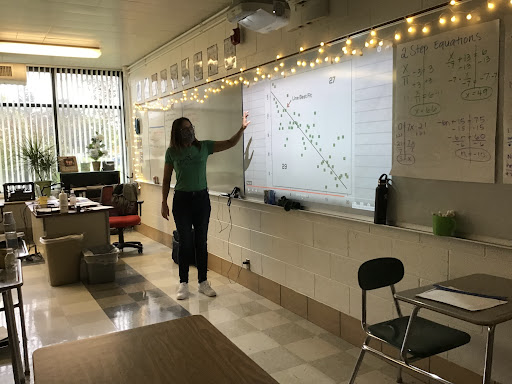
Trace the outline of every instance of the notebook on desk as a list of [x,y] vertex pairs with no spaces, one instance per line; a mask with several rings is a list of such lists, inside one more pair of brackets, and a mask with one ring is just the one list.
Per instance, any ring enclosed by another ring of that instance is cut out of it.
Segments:
[[507,303],[507,301],[484,297],[449,291],[436,288],[431,289],[415,296],[443,303],[460,308],[470,311],[479,311],[495,307]]

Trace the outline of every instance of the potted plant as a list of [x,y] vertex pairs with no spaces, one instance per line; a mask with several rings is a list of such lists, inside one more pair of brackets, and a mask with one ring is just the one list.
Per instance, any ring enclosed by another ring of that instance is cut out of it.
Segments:
[[96,136],[92,136],[91,143],[87,146],[89,155],[93,160],[92,164],[94,171],[99,171],[101,163],[99,159],[108,154],[108,152],[105,148],[105,144],[103,143],[104,137],[103,135],[96,132]]
[[35,182],[40,188],[42,195],[49,196],[52,182],[52,175],[55,169],[57,163],[57,159],[54,148],[53,146],[46,146],[37,140],[38,139],[28,138],[20,147],[20,151],[19,156],[31,172],[34,172],[36,178]]
[[445,214],[440,211],[437,213],[433,213],[433,234],[441,236],[454,236],[456,227],[455,211],[449,209]]

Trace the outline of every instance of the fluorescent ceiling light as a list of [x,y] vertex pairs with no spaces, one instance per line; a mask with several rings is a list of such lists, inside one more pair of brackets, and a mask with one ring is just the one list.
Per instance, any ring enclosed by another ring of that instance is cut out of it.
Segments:
[[0,41],[0,52],[5,53],[21,54],[34,55],[55,56],[89,58],[97,58],[101,56],[101,50],[97,48],[80,47],[56,45],[41,44]]

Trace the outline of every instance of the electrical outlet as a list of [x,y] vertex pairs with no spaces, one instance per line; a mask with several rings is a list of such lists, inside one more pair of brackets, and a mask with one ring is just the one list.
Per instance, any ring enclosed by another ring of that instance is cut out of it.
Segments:
[[250,259],[244,259],[246,260],[242,262],[244,263],[242,263],[244,268],[248,270],[250,270]]

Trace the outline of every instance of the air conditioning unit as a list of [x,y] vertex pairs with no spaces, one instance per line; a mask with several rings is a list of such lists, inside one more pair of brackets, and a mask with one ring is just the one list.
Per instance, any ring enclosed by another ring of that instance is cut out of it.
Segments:
[[0,83],[7,84],[26,85],[27,81],[26,66],[25,64],[0,63]]
[[261,33],[268,33],[272,31],[277,30],[287,25],[289,20],[290,12],[289,6],[285,0],[236,0],[227,12],[227,20],[232,23],[237,23],[246,28]]

